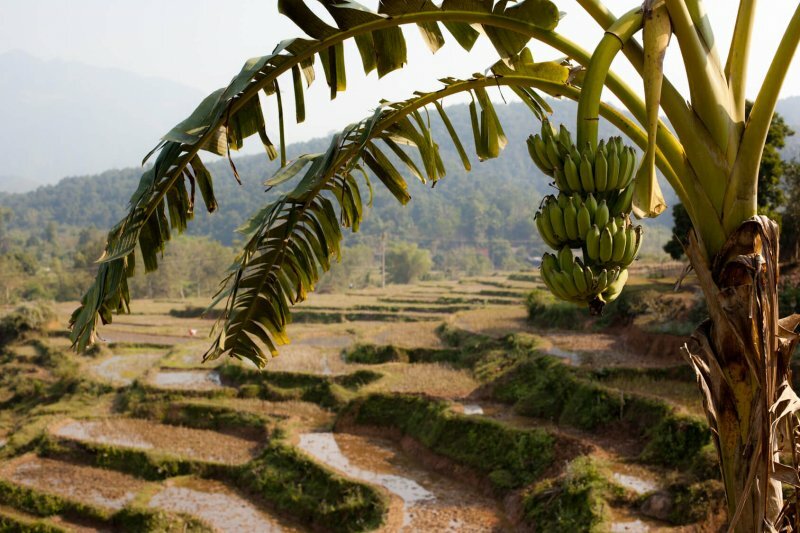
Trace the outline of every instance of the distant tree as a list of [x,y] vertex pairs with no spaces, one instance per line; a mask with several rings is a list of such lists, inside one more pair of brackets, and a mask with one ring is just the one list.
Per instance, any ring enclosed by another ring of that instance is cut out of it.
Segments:
[[688,235],[692,227],[691,221],[687,212],[683,204],[679,203],[673,207],[672,213],[674,221],[672,239],[666,243],[663,250],[668,253],[673,259],[678,260],[684,255],[685,240]]
[[511,243],[505,239],[496,239],[489,242],[489,257],[494,268],[505,270],[509,270],[518,266]]
[[388,281],[392,283],[404,284],[413,282],[428,273],[432,265],[431,255],[429,251],[418,247],[416,243],[397,243],[392,245],[386,254],[386,268]]
[[8,208],[0,207],[0,254],[4,254],[8,252],[11,244],[8,231],[8,226],[14,213]]
[[462,246],[445,251],[441,258],[441,268],[449,278],[455,279],[462,275],[473,276],[484,274],[488,272],[492,269],[492,262],[480,249],[470,246]]
[[363,244],[346,247],[342,254],[342,261],[331,265],[331,270],[322,276],[317,286],[317,290],[321,292],[340,292],[350,289],[360,289],[368,286],[378,279],[371,274],[377,271],[378,265],[375,256],[375,251],[373,247]]
[[[785,171],[785,163],[781,157],[780,150],[785,147],[786,138],[796,133],[787,125],[780,114],[775,113],[769,128],[759,168],[758,181],[758,203],[759,213],[766,215],[780,222],[780,208],[786,203],[782,185],[782,181]],[[745,115],[749,118],[752,102],[747,102]]]
[[784,261],[795,262],[800,261],[800,210],[797,206],[800,206],[800,164],[796,160],[784,164],[784,180],[786,199],[786,208],[782,214],[781,243],[781,256]]

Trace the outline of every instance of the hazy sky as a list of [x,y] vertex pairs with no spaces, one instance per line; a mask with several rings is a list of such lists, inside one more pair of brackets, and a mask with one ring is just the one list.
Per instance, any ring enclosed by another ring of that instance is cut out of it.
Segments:
[[[226,84],[248,57],[269,53],[278,41],[300,34],[289,21],[278,14],[274,0],[45,0],[0,0],[0,53],[18,48],[43,58],[71,60],[104,67],[111,66],[141,74],[171,79],[199,89],[206,93]],[[406,98],[416,89],[436,89],[435,79],[446,76],[466,77],[476,70],[482,71],[494,61],[492,50],[483,38],[469,57],[450,37],[447,46],[434,56],[428,52],[414,27],[406,30],[409,44],[411,68],[390,75],[379,81],[374,73],[366,80],[360,73],[360,63],[355,56],[348,73],[349,91],[337,98],[335,110],[328,102],[324,82],[318,82],[309,97],[309,120],[301,127],[292,125],[288,132],[290,140],[317,136],[363,116],[382,98],[393,100]],[[748,91],[751,97],[755,95],[769,65],[769,60],[797,3],[789,0],[765,0],[760,3],[756,23],[756,41],[752,52]],[[568,14],[558,29],[590,50],[598,41],[602,33],[573,0],[556,0],[557,6]],[[736,14],[735,3],[729,0],[707,0],[706,4],[724,59]],[[784,96],[800,94],[800,59],[795,59],[784,90]],[[673,53],[667,60],[668,74],[679,88],[685,87],[682,70]],[[607,4],[618,13],[636,6],[640,2],[623,0],[607,0]],[[537,60],[558,58],[558,53],[534,47]],[[623,59],[616,66],[621,74],[631,73]],[[374,7],[378,0],[362,0],[363,4]]]

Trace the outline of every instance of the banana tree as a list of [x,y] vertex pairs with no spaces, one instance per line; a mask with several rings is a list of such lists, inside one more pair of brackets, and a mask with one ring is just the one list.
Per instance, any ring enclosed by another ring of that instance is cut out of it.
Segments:
[[[372,196],[371,174],[403,205],[410,200],[404,174],[434,184],[447,173],[430,129],[429,113],[438,113],[467,170],[470,158],[441,101],[452,95],[468,94],[473,143],[479,160],[497,157],[507,142],[488,92],[498,86],[514,92],[544,125],[542,136],[529,139],[532,158],[566,194],[554,199],[539,227],[546,241],[560,251],[543,275],[556,295],[589,304],[596,312],[624,286],[625,268],[642,237],[627,215],[656,216],[665,208],[655,175],[658,168],[688,210],[693,226],[687,253],[708,302],[710,319],[701,325],[684,351],[696,372],[720,461],[732,530],[743,532],[795,528],[797,498],[784,502],[783,489],[800,485],[796,439],[800,401],[790,386],[789,360],[797,342],[798,315],[780,320],[777,313],[778,231],[776,223],[757,215],[757,169],[782,82],[800,39],[800,6],[792,16],[749,117],[745,122],[745,84],[756,0],[739,0],[737,21],[724,66],[701,0],[649,0],[618,18],[598,0],[577,0],[579,4],[606,32],[592,53],[556,31],[561,13],[551,0],[382,0],[376,12],[349,0],[318,0],[336,25],[321,20],[304,0],[278,0],[278,10],[293,21],[307,36],[281,42],[270,54],[248,60],[229,85],[207,96],[190,116],[167,133],[144,161],[154,156],[131,199],[129,212],[110,232],[95,281],[72,316],[72,341],[79,350],[94,342],[97,326],[130,309],[127,278],[133,275],[137,248],[147,273],[158,268],[158,255],[174,231],[183,232],[192,217],[197,188],[208,212],[217,210],[212,177],[199,156],[201,150],[227,156],[238,179],[230,151],[239,149],[247,137],[258,135],[270,158],[280,158],[281,169],[265,183],[289,192],[265,195],[265,205],[241,230],[248,237],[215,301],[226,305],[205,358],[228,356],[252,360],[261,368],[284,342],[292,305],[302,300],[340,252],[341,228],[358,231],[366,195]],[[415,25],[432,53],[444,46],[446,33],[468,51],[481,36],[491,41],[499,60],[484,74],[465,79],[443,78],[441,88],[397,103],[381,102],[373,115],[334,134],[326,151],[286,161],[282,86],[292,86],[296,123],[305,119],[305,89],[316,79],[318,60],[332,99],[346,88],[345,42],[355,42],[365,74],[376,70],[379,77],[407,65],[405,26]],[[543,94],[579,101],[575,144],[569,131],[556,132],[546,121],[549,109]],[[663,56],[674,35],[690,82],[688,100],[663,75]],[[639,166],[630,161],[633,150],[617,138],[598,142],[598,118],[607,119],[645,153]],[[644,82],[642,96],[610,69],[612,61],[621,51]],[[527,46],[532,39],[550,46],[568,59],[536,62]],[[263,94],[277,103],[277,115],[269,127],[258,96]],[[602,88],[609,88],[628,113],[600,102]],[[565,228],[554,227],[550,211],[562,215]],[[566,267],[583,273],[567,280]],[[573,232],[573,207],[581,227]],[[597,218],[601,202],[609,212]],[[573,249],[580,249],[584,259],[575,259]],[[277,143],[267,134],[277,128]],[[660,121],[662,111],[672,127]]]

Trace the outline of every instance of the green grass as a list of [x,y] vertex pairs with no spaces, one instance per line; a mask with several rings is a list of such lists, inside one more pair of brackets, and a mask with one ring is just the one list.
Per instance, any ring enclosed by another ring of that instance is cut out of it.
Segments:
[[495,399],[513,405],[519,414],[550,420],[557,423],[588,430],[619,426],[642,439],[645,445],[640,459],[655,464],[670,466],[687,466],[693,456],[709,442],[710,434],[706,422],[698,417],[680,414],[663,400],[645,397],[616,390],[592,380],[590,377],[550,356],[539,355],[517,365],[494,384],[493,393]]
[[[128,507],[116,512],[108,511],[58,496],[19,486],[0,480],[0,502],[38,517],[48,517],[59,515],[98,522],[114,530],[123,531],[208,532],[212,530],[197,520],[143,508]],[[8,531],[34,531],[39,532],[58,531],[41,522]],[[0,517],[0,524],[4,521]]]
[[250,398],[258,398],[275,401],[298,400],[308,401],[329,409],[337,409],[344,405],[358,389],[380,379],[383,374],[365,370],[361,370],[345,375],[332,377],[294,372],[284,372],[251,370],[239,365],[224,364],[217,368],[224,383],[238,387],[240,396]]
[[608,500],[614,496],[615,488],[608,482],[609,474],[603,471],[597,461],[587,456],[581,456],[570,462],[562,476],[541,482],[523,496],[523,507],[524,523],[538,531],[603,532],[608,519]]
[[573,304],[558,300],[548,291],[535,289],[527,295],[525,302],[527,309],[529,322],[543,328],[570,329],[583,329],[587,321],[587,314],[585,310]]
[[464,359],[465,352],[461,350],[452,348],[441,349],[435,348],[403,348],[391,345],[358,344],[344,351],[344,359],[349,363],[368,364],[381,364],[389,362],[420,363],[450,363],[456,366],[470,366],[470,361]]
[[237,486],[263,497],[278,511],[317,530],[340,532],[363,531],[377,528],[382,523],[388,508],[388,503],[383,496],[367,485],[351,481],[334,474],[316,464],[291,447],[280,443],[272,443],[259,458],[238,469],[234,476]]
[[402,395],[373,394],[353,401],[343,411],[340,416],[353,421],[358,425],[391,428],[413,438],[433,452],[476,470],[488,478],[492,485],[499,493],[524,486],[536,480],[552,464],[556,439],[546,431],[538,429],[524,430],[512,428],[488,419],[458,415],[448,411],[447,403],[418,396]]

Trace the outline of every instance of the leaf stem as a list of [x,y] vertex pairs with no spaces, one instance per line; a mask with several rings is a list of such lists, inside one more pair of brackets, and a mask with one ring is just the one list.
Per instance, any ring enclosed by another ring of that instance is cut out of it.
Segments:
[[599,112],[601,96],[612,62],[625,43],[642,27],[643,16],[641,8],[637,8],[620,17],[606,32],[592,55],[586,71],[578,104],[577,117],[577,144],[579,151],[588,143],[592,148],[596,147],[598,140]]
[[754,22],[754,13],[756,0],[740,0],[738,13],[724,72],[732,95],[732,106],[733,120],[744,125],[745,117],[745,94],[747,74],[747,66]]
[[800,40],[800,5],[798,5],[789,23],[771,63],[761,88],[752,108],[739,148],[733,172],[726,191],[723,215],[723,223],[727,232],[733,232],[743,221],[757,214],[758,172],[760,162],[770,125],[782,86]]
[[[730,172],[725,154],[714,141],[709,131],[687,104],[685,99],[666,76],[663,82],[661,101],[661,106],[680,140],[691,165],[695,179],[702,185],[703,194],[708,196],[718,216],[721,216],[724,197],[724,185]],[[598,0],[578,0],[578,2],[591,17],[603,28],[609,28],[616,20],[615,15]],[[623,52],[637,72],[642,76],[644,63],[644,53],[640,44],[631,38],[623,47]],[[644,104],[641,105],[642,118],[637,117],[640,123],[645,124]],[[609,76],[609,88],[615,82],[614,77]],[[692,189],[698,190],[694,185],[686,184]]]

